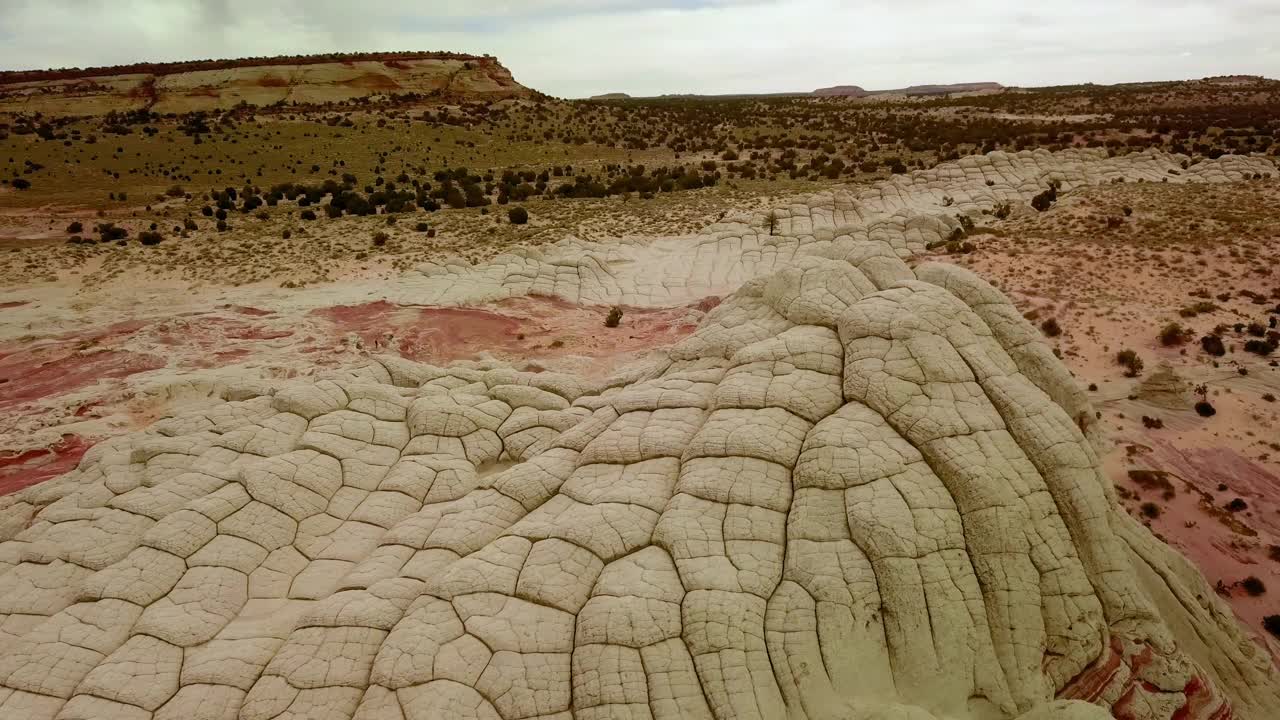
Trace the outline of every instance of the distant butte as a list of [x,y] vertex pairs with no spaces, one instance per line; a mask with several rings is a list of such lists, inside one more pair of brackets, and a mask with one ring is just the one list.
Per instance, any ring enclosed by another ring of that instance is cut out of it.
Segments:
[[917,85],[899,89],[869,91],[857,85],[842,85],[818,89],[811,93],[815,96],[828,97],[832,96],[851,97],[863,97],[881,95],[902,95],[913,96],[940,95],[950,93],[989,91],[998,91],[1006,88],[1002,84],[994,82],[979,82],[975,83],[939,84]]

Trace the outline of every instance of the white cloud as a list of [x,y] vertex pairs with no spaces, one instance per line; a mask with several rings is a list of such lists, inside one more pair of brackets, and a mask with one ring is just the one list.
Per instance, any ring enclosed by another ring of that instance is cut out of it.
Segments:
[[27,68],[100,65],[139,61],[358,50],[448,50],[496,54],[524,84],[555,95],[572,97],[610,91],[638,94],[796,91],[839,83],[881,88],[933,82],[995,81],[1024,85],[1166,79],[1237,73],[1275,73],[1280,57],[1272,39],[1280,29],[1280,4],[1270,0],[1097,0],[1035,5],[1001,0],[864,0],[857,2],[829,0],[531,0],[478,3],[468,0],[385,0],[378,2],[343,0],[115,0],[1,0],[0,68]]

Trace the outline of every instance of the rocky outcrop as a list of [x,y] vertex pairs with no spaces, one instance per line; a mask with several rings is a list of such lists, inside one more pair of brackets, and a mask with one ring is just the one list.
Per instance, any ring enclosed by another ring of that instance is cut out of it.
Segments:
[[1229,182],[1277,171],[1266,157],[1228,156],[1182,168],[1185,156],[1154,152],[1109,157],[1104,149],[1077,149],[1057,153],[1041,150],[971,156],[867,186],[846,186],[765,212],[731,214],[696,234],[657,238],[625,238],[605,244],[569,238],[545,249],[520,249],[475,266],[460,258],[425,265],[379,290],[389,301],[408,304],[471,304],[529,294],[552,295],[572,302],[650,306],[694,302],[709,295],[726,295],[747,281],[789,266],[800,256],[813,253],[842,258],[871,242],[886,247],[903,260],[922,254],[929,244],[944,240],[961,227],[958,214],[980,218],[1001,203],[1025,209],[1030,199],[1056,181],[1065,192],[1079,187],[1123,182],[1186,183]]
[[[438,368],[389,357],[316,378],[235,386],[222,404],[95,446],[73,472],[0,501],[0,718],[395,718],[631,718],[1153,720],[1269,717],[1280,704],[1280,677],[1195,569],[1120,509],[1089,435],[1093,410],[1061,364],[1001,293],[966,270],[934,263],[909,265],[913,246],[947,227],[897,214],[846,234],[820,197],[780,226],[793,252],[764,270],[737,270],[742,286],[706,315],[696,333],[602,383],[478,362]],[[889,184],[878,191],[890,208],[914,208],[916,200],[893,200]],[[800,241],[828,222],[830,238]]]
[[345,56],[318,56],[146,65],[82,70],[0,73],[0,111],[72,115],[94,115],[108,112],[145,109],[159,113],[225,109],[243,103],[260,107],[282,102],[306,105],[342,102],[361,97],[415,95],[446,100],[517,97],[531,95],[531,91],[520,85],[496,58],[446,53],[412,53],[404,54],[364,54]]

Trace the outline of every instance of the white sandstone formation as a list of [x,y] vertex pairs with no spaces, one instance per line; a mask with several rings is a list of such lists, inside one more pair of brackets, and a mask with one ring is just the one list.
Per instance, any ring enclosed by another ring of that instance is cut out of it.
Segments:
[[[0,718],[166,720],[443,719],[1080,720],[1269,719],[1280,709],[1280,677],[1194,568],[1120,509],[1088,435],[1094,411],[1036,332],[995,289],[962,268],[903,261],[945,227],[945,219],[909,219],[915,200],[850,234],[815,221],[831,198],[819,198],[768,240],[763,230],[714,278],[695,266],[660,293],[623,266],[606,274],[652,301],[743,281],[688,338],[597,386],[571,376],[470,362],[443,369],[388,357],[319,378],[244,386],[215,409],[162,420],[146,431],[101,443],[74,472],[0,500]],[[608,283],[579,274],[575,300]],[[1200,172],[1241,172],[1221,161]],[[952,193],[960,211],[979,201]],[[502,279],[494,288],[530,291]]]
[[777,221],[771,235],[765,213],[731,215],[691,236],[626,238],[609,244],[566,239],[544,250],[524,249],[501,255],[477,267],[460,258],[423,265],[393,284],[380,284],[371,297],[406,304],[474,304],[529,294],[556,296],[572,302],[645,306],[679,304],[732,291],[748,280],[775,272],[808,253],[839,257],[868,242],[887,245],[903,259],[921,254],[929,243],[945,239],[958,225],[956,214],[978,215],[1004,201],[1021,207],[1055,180],[1065,192],[1078,187],[1119,182],[1194,183],[1235,181],[1278,170],[1266,157],[1230,156],[1181,168],[1187,157],[1152,151],[1109,158],[1103,149],[1076,149],[1054,153],[1042,149],[1015,153],[993,152],[902,175],[869,186],[847,186],[774,211]]

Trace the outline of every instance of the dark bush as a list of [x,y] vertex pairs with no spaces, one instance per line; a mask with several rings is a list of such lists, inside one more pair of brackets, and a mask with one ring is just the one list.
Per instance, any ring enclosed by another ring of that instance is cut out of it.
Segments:
[[1255,340],[1248,340],[1244,346],[1245,351],[1262,356],[1268,356],[1278,347],[1274,341],[1266,340]]
[[1062,330],[1058,322],[1055,318],[1050,318],[1041,323],[1041,331],[1048,337],[1057,337],[1061,335]]
[[508,209],[508,217],[511,224],[520,225],[526,224],[529,218],[527,210],[519,206]]
[[1131,350],[1123,350],[1116,354],[1116,363],[1126,368],[1125,376],[1130,377],[1136,377],[1141,373],[1144,367],[1144,363],[1135,351]]
[[1266,593],[1266,588],[1264,582],[1255,576],[1250,576],[1242,580],[1241,584],[1247,594],[1253,597],[1257,597]]
[[1152,519],[1160,517],[1161,509],[1154,502],[1145,502],[1140,507],[1142,514],[1147,517]]
[[1171,322],[1162,329],[1159,336],[1162,345],[1169,347],[1184,344],[1190,338],[1190,331],[1179,323],[1175,322]]
[[1203,400],[1195,403],[1195,409],[1198,414],[1203,417],[1213,417],[1216,413],[1216,409],[1208,402]]
[[1241,498],[1237,497],[1229,502],[1226,506],[1226,509],[1232,512],[1240,512],[1246,510],[1248,506],[1247,502]]
[[11,183],[14,188],[20,190],[26,190],[31,187],[31,183],[27,180],[23,178],[15,178]]
[[617,306],[611,307],[611,309],[604,323],[606,327],[613,328],[618,327],[622,318],[623,314],[622,310]]
[[1221,338],[1217,335],[1210,334],[1202,337],[1200,341],[1202,347],[1205,352],[1213,356],[1218,357],[1225,355],[1226,351],[1225,346]]
[[118,227],[111,223],[100,224],[95,230],[100,234],[101,242],[107,242],[115,240],[122,240],[128,237],[128,230],[124,228]]
[[1280,638],[1280,615],[1269,615],[1264,617],[1263,622],[1263,626],[1265,630],[1275,637]]
[[1038,211],[1043,212],[1048,210],[1056,199],[1056,192],[1051,189],[1035,195],[1031,202],[1031,206]]
[[83,224],[78,221],[74,221],[67,226],[66,231],[69,234],[77,234],[83,232]]
[[378,247],[385,246],[389,238],[388,234],[382,231],[374,232],[373,239],[373,244]]
[[300,218],[303,220],[313,221],[317,219],[317,216],[315,212],[310,210],[305,210],[300,214]]

